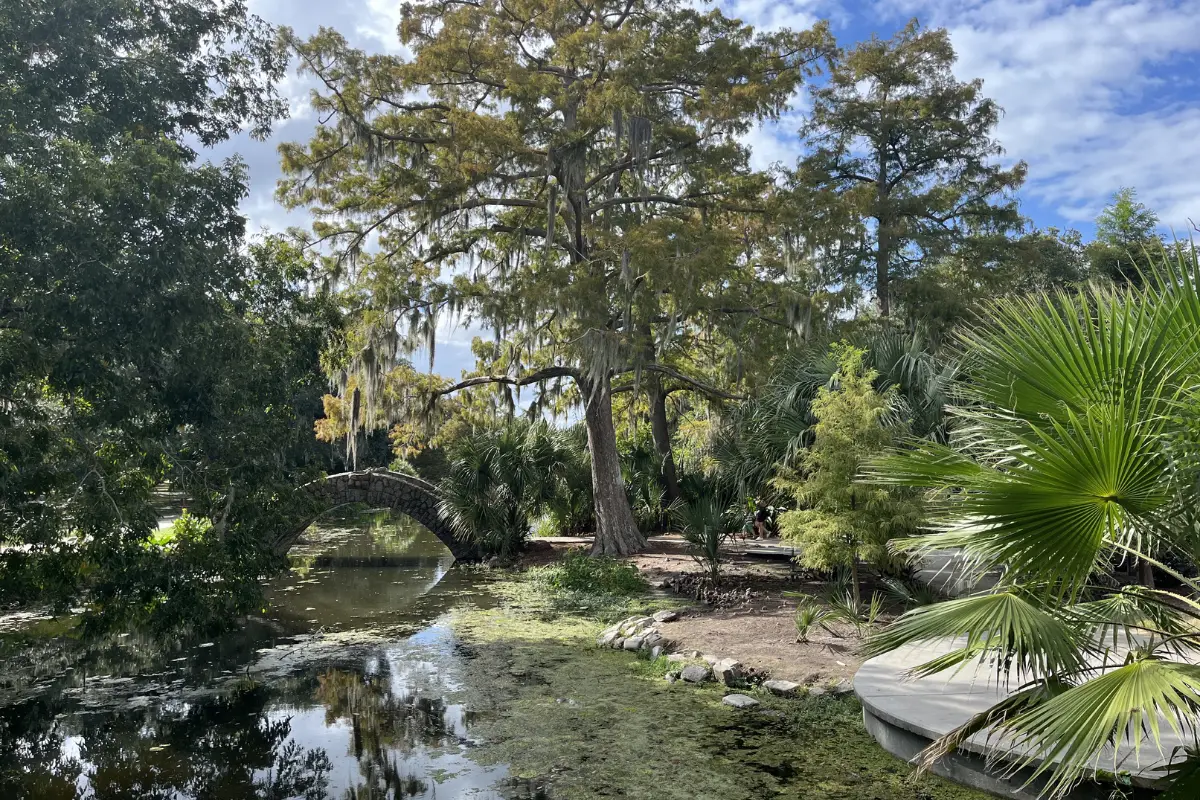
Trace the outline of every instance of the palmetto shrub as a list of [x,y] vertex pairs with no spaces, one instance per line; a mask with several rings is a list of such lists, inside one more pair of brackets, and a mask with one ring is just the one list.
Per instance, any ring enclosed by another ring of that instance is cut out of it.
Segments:
[[448,474],[439,483],[441,498],[438,508],[459,537],[475,543],[481,555],[511,558],[521,550],[529,536],[531,519],[556,494],[558,477],[564,474],[566,457],[560,433],[543,424],[513,423],[500,428],[474,431],[457,440],[450,449]]
[[729,498],[718,495],[708,495],[674,507],[672,515],[683,537],[688,543],[693,560],[702,567],[707,580],[713,585],[720,584],[724,555],[720,546],[742,526],[742,515],[739,509],[728,502]]
[[[1196,721],[1200,703],[1200,606],[1194,598],[1200,586],[1167,565],[1168,556],[1192,560],[1200,496],[1200,269],[1194,255],[1159,267],[1141,288],[1091,288],[999,302],[979,326],[961,335],[964,377],[954,389],[956,429],[947,444],[916,439],[907,450],[878,460],[868,471],[874,482],[928,489],[933,497],[931,531],[904,542],[906,551],[958,549],[983,569],[1000,571],[1000,583],[986,592],[914,609],[869,642],[869,651],[881,653],[923,639],[955,640],[954,651],[915,668],[923,676],[978,660],[1014,691],[1009,698],[930,746],[927,764],[982,730],[1009,737],[1020,746],[1019,762],[1047,780],[1046,793],[1059,796],[1098,771],[1117,769],[1105,746],[1156,743],[1162,726]],[[1155,565],[1186,588],[1174,593],[1149,586],[1121,586],[1112,573],[1114,564],[1129,559]],[[1200,797],[1196,770],[1166,779],[1180,797]]]

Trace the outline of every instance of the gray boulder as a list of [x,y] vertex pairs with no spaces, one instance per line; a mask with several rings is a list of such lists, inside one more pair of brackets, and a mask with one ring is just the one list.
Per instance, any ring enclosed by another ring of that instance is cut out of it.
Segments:
[[681,672],[681,678],[690,683],[702,683],[710,679],[711,672],[708,667],[699,665],[690,665],[683,668]]
[[620,637],[620,633],[619,629],[611,628],[602,633],[597,640],[597,645],[601,647],[611,647],[616,640]]
[[736,660],[731,658],[718,660],[713,666],[713,673],[716,679],[728,686],[734,685],[739,681],[742,676],[742,664]]
[[653,619],[657,622],[663,623],[675,621],[679,618],[678,612],[671,610],[662,610],[657,612],[653,615]]
[[644,632],[653,625],[653,620],[648,617],[644,617],[622,624],[620,629],[623,635],[628,636],[633,636]]
[[642,647],[645,637],[640,635],[635,635],[625,639],[623,646],[624,649],[630,651],[637,651]]
[[792,696],[796,694],[802,685],[791,681],[771,679],[766,681],[761,685],[773,694],[780,696]]
[[722,703],[738,708],[748,708],[759,705],[759,701],[745,694],[731,694],[724,697]]

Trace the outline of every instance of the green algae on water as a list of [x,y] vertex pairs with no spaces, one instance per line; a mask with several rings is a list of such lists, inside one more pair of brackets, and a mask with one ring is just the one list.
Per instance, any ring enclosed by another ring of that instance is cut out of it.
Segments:
[[760,800],[767,798],[818,800],[983,800],[984,794],[932,777],[912,778],[912,768],[880,749],[861,725],[861,708],[855,699],[826,696],[785,699],[759,694],[760,706],[747,712],[723,705],[721,687],[666,683],[661,677],[661,666],[631,654],[594,646],[598,624],[567,618],[546,622],[507,608],[484,612],[458,611],[451,620],[466,664],[462,690],[454,700],[474,710],[472,759],[484,764],[508,764],[511,776],[537,781],[556,800],[622,797],[634,800]]

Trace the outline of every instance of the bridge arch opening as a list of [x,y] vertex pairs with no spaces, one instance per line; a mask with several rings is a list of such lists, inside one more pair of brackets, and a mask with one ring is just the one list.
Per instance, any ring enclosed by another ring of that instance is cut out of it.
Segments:
[[[334,474],[308,484],[306,488],[329,508],[352,504],[362,504],[372,508],[387,508],[405,514],[431,531],[450,551],[456,560],[478,560],[478,553],[473,543],[460,539],[441,515],[438,508],[439,496],[436,486],[415,476],[383,470]],[[279,540],[278,547],[286,553],[309,525],[308,524]]]

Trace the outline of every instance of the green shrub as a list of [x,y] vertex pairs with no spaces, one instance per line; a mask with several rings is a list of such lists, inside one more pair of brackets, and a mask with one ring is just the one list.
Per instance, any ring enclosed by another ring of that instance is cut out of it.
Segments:
[[387,468],[391,471],[397,473],[414,476],[419,476],[419,473],[412,463],[406,459],[399,457],[395,457]]
[[814,626],[823,625],[824,620],[830,616],[829,609],[825,608],[814,598],[810,596],[803,596],[798,603],[794,618],[795,625],[797,632],[797,641],[804,643],[809,642],[809,633]]
[[607,556],[591,556],[581,551],[572,551],[557,565],[552,569],[549,582],[552,587],[561,591],[622,595],[632,595],[644,592],[648,585],[635,566]]
[[586,429],[581,423],[555,433],[559,457],[559,464],[556,473],[551,477],[553,482],[542,507],[547,516],[553,527],[553,533],[538,533],[535,535],[574,535],[595,529],[590,458],[587,445]]
[[865,638],[882,619],[883,609],[883,595],[877,591],[873,593],[868,602],[856,599],[853,591],[846,591],[831,598],[829,602],[830,607],[828,617],[847,623],[854,627],[858,638]]
[[567,455],[557,433],[544,424],[512,423],[502,428],[473,431],[451,445],[448,474],[438,483],[442,499],[438,508],[461,539],[473,541],[483,556],[514,557],[523,547],[530,532],[531,520],[554,495]]
[[736,508],[732,508],[716,496],[710,495],[685,504],[676,505],[673,515],[683,537],[689,544],[692,557],[704,569],[706,577],[714,585],[719,585],[723,560],[721,544],[741,527],[741,514]]

